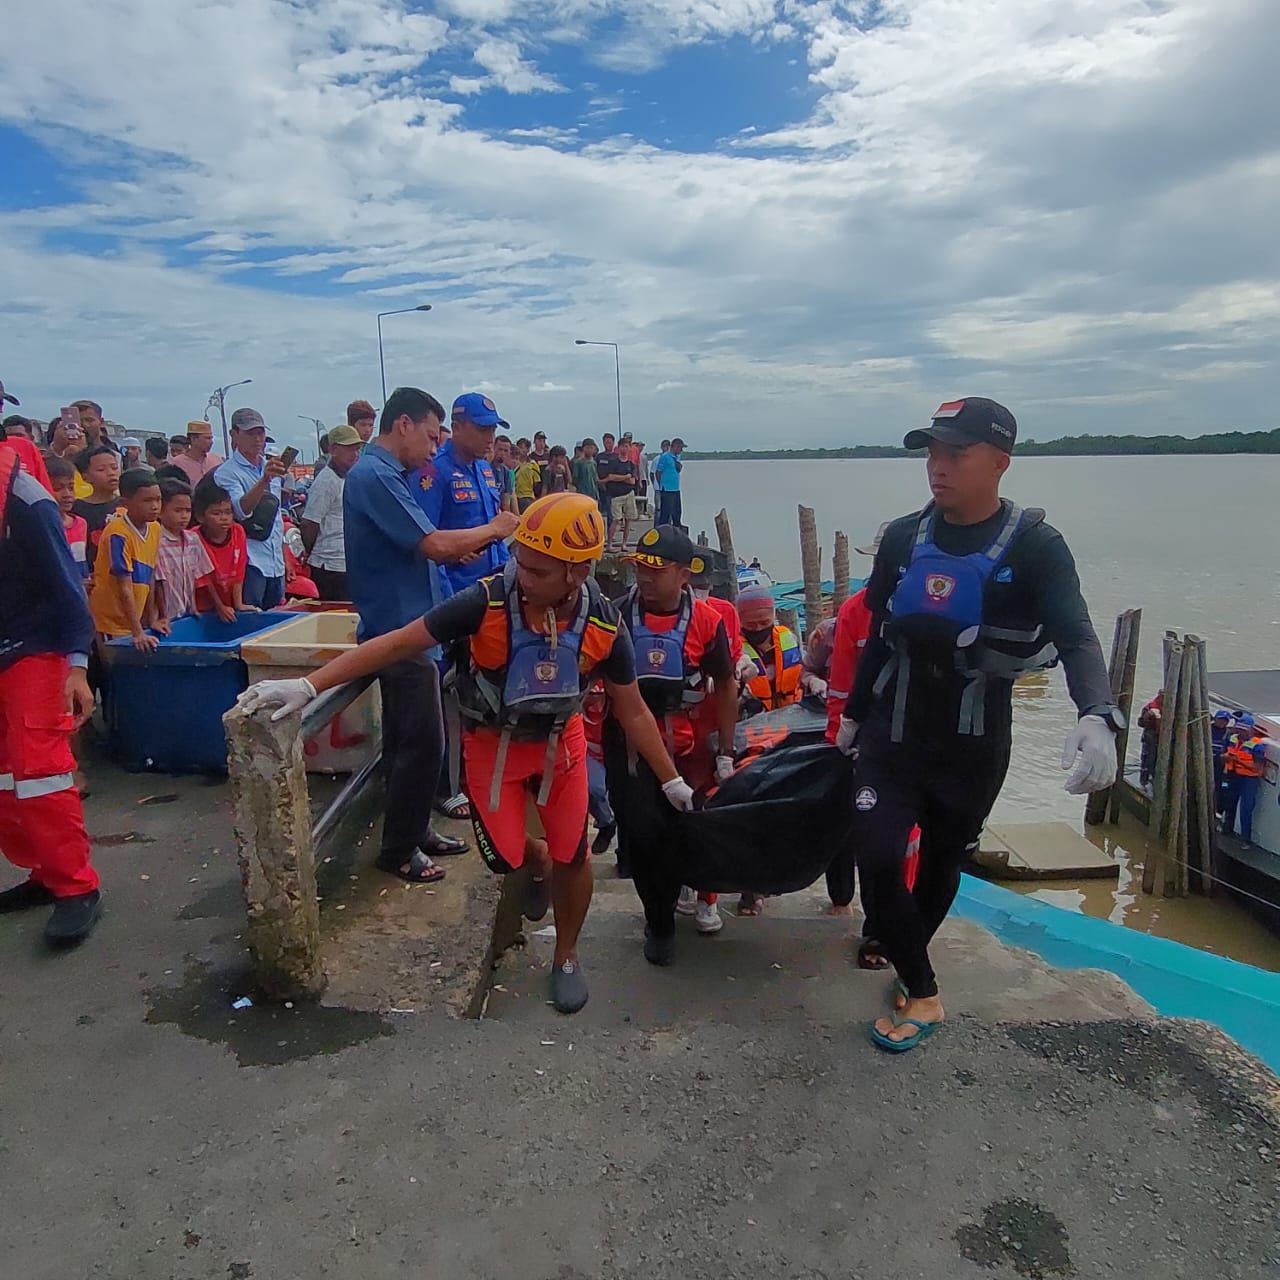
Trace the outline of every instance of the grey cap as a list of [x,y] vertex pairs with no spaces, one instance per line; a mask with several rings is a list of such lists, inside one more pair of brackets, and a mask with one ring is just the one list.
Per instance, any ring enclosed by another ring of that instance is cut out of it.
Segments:
[[257,410],[250,408],[239,408],[233,412],[231,419],[231,428],[245,430],[262,429],[265,433],[266,425],[262,416]]

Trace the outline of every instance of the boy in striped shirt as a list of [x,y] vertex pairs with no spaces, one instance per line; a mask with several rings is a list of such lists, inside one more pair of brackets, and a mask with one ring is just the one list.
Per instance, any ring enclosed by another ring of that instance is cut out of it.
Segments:
[[192,493],[190,486],[176,479],[164,479],[160,485],[162,504],[161,508],[157,595],[157,629],[167,633],[172,622],[187,615],[200,613],[195,588],[214,571],[212,561],[198,533],[191,529]]

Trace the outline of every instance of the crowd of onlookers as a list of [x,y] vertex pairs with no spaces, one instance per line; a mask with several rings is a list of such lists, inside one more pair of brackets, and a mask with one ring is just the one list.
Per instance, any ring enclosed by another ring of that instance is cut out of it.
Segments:
[[[44,424],[16,413],[3,419],[4,435],[29,439],[40,451],[87,596],[98,644],[127,636],[139,650],[152,650],[180,618],[208,613],[228,622],[245,609],[272,609],[286,597],[286,521],[291,513],[298,527],[298,557],[321,600],[349,600],[343,519],[345,478],[375,434],[377,414],[368,400],[348,404],[344,423],[322,434],[313,477],[299,486],[289,468],[293,458],[275,448],[262,415],[250,408],[235,409],[230,423],[230,458],[215,453],[212,424],[199,419],[171,437],[110,435],[101,404],[81,398]],[[664,440],[654,455],[628,431],[583,439],[570,450],[549,443],[546,431],[514,438],[488,398],[473,392],[476,417],[491,416],[501,430],[484,435],[471,467],[487,465],[499,508],[519,515],[539,496],[567,491],[582,492],[598,502],[614,549],[627,546],[633,523],[647,516],[656,524],[681,525],[682,439]],[[415,471],[410,487],[425,510],[439,517],[427,472],[435,473],[430,462]],[[441,446],[450,444],[452,429],[466,429],[466,418],[441,425]],[[96,653],[89,664],[92,684],[102,676]]]

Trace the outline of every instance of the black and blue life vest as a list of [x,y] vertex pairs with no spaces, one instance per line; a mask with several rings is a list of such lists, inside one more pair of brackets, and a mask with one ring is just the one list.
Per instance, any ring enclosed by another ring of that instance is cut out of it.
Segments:
[[627,622],[635,653],[637,684],[642,697],[655,716],[660,717],[690,710],[704,700],[706,695],[705,682],[700,671],[687,661],[686,640],[693,612],[694,598],[688,586],[683,589],[675,626],[665,631],[652,629],[645,623],[645,612],[635,587],[620,601],[620,610]]
[[592,610],[599,611],[599,595],[594,579],[588,579],[580,590],[577,610],[570,625],[561,632],[551,615],[546,633],[532,629],[526,622],[516,581],[516,562],[512,559],[504,568],[502,582],[508,630],[508,656],[504,668],[484,671],[459,650],[455,684],[462,718],[475,726],[499,730],[501,737],[491,786],[490,809],[496,811],[509,741],[547,741],[547,761],[538,803],[545,803],[552,781],[555,752],[563,729],[582,708],[586,695],[579,667],[582,642]]
[[1022,625],[998,626],[991,623],[991,585],[1004,580],[1006,553],[1019,534],[1042,521],[1045,512],[1004,502],[1004,520],[989,547],[962,556],[944,552],[935,541],[936,511],[932,503],[922,512],[909,561],[888,604],[888,615],[882,633],[895,652],[878,675],[874,691],[878,697],[896,676],[891,732],[892,741],[902,741],[912,657],[922,658],[963,677],[958,733],[981,737],[985,732],[985,694],[989,680],[1013,681],[1020,675],[1054,665],[1057,650],[1043,639],[1043,625],[1029,621]]

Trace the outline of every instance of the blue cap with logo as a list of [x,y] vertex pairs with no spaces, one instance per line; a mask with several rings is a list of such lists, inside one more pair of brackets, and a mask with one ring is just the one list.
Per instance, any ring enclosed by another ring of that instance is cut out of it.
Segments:
[[480,392],[462,394],[453,402],[451,420],[455,422],[464,420],[483,428],[495,428],[504,424],[497,411],[494,402]]

